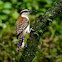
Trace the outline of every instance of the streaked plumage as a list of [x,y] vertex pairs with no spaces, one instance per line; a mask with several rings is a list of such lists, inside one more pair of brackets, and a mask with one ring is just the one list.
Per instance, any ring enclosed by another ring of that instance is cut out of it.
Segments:
[[16,35],[18,40],[17,47],[17,51],[18,51],[24,47],[24,36],[26,33],[30,33],[30,22],[28,16],[32,11],[33,10],[25,9],[21,11],[16,23]]

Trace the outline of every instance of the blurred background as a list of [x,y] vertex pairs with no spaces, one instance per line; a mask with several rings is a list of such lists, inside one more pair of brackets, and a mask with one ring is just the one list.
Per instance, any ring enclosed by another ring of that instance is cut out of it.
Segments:
[[[17,20],[17,18],[19,14],[22,9],[26,9],[27,7],[27,9],[36,10],[37,12],[36,14],[34,13],[30,15],[29,16],[29,17],[31,21],[31,26],[32,28],[35,22],[35,19],[40,16],[42,16],[51,6],[52,8],[52,6],[56,0],[0,0],[0,62],[19,62],[20,56],[21,56],[23,51],[20,51],[18,54],[16,51],[17,44],[17,40],[15,32],[15,24]],[[51,22],[53,23],[48,24],[50,25],[46,27],[46,30],[44,34],[43,32],[43,34],[40,38],[39,44],[38,47],[38,51],[36,52],[36,56],[34,57],[32,62],[62,62],[62,14],[60,14]],[[25,37],[25,41],[27,41],[26,37],[27,39],[29,36],[27,35]]]

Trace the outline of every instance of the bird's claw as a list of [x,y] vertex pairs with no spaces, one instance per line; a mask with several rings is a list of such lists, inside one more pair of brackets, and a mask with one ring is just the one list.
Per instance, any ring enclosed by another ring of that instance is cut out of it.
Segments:
[[30,32],[35,30],[32,28],[34,27],[30,28]]

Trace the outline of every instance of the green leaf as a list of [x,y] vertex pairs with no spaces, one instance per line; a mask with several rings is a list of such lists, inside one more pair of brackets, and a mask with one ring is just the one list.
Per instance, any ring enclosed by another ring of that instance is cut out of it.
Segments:
[[0,1],[0,9],[3,9],[4,4],[3,1]]
[[3,10],[2,12],[6,14],[10,14],[10,10]]
[[0,15],[0,19],[3,20],[5,20],[9,17],[6,15]]
[[7,9],[11,9],[12,7],[11,3],[10,2],[6,2],[4,5],[4,8]]
[[19,15],[18,12],[15,11],[12,15],[13,18],[16,19],[17,19],[18,15]]

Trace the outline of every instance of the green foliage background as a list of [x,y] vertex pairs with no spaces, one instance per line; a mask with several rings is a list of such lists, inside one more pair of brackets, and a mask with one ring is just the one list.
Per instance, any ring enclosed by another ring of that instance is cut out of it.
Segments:
[[[29,16],[29,17],[31,21],[31,27],[33,27],[35,21],[35,17],[36,18],[43,15],[48,9],[49,8],[53,5],[56,0],[0,0],[0,62],[18,62],[20,58],[20,55],[21,57],[23,51],[21,51],[17,53],[16,50],[17,44],[17,40],[15,32],[15,25],[17,18],[19,14],[22,9],[26,9],[27,7],[27,9],[36,10],[37,12],[36,14],[34,13],[30,15]],[[49,62],[47,61],[52,62],[57,62],[55,61],[60,62],[62,61],[62,14],[59,14],[61,15],[57,15],[59,16],[53,20],[45,30],[45,33],[42,34],[44,35],[40,37],[40,39],[38,47],[38,52],[37,50],[36,55],[32,62]],[[26,42],[27,40],[26,38],[29,36],[27,35],[26,34],[25,40]],[[29,60],[28,58],[27,60]]]

